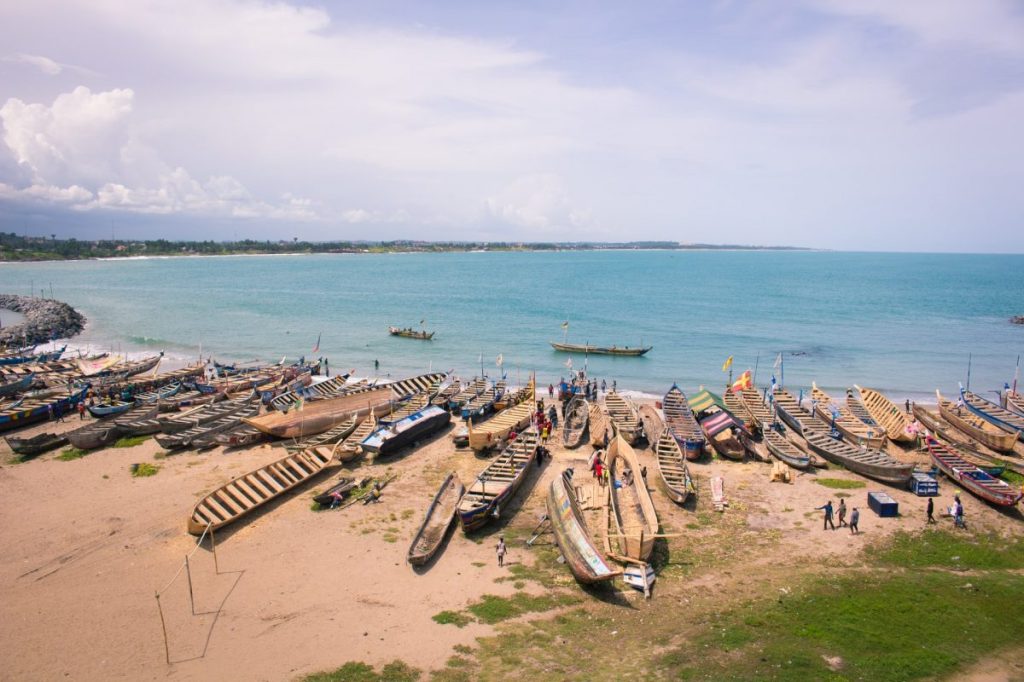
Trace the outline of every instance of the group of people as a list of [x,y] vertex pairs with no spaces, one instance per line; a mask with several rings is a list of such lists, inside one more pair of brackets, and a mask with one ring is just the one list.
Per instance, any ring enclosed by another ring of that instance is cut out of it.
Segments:
[[855,535],[859,533],[859,519],[860,513],[858,508],[854,507],[850,514],[849,523],[846,521],[847,509],[844,499],[840,499],[838,510],[834,510],[832,500],[828,500],[825,505],[815,508],[817,510],[823,510],[824,514],[823,523],[823,530],[831,529],[836,531],[836,526],[833,519],[837,511],[838,514],[839,528],[845,527],[849,527],[851,534]]
[[[603,487],[607,485],[611,482],[611,475],[609,465],[604,461],[603,454],[604,450],[595,449],[590,458],[588,463],[594,478],[598,479],[599,484]],[[624,485],[628,486],[633,484],[635,474],[631,468],[626,468],[622,474],[622,481],[614,483],[617,486]],[[642,466],[640,472],[642,479],[646,480],[647,472],[646,466]]]
[[[607,380],[602,380],[599,385],[596,379],[588,379],[584,370],[579,370],[567,381],[564,377],[560,377],[558,388],[558,398],[565,403],[574,396],[581,395],[588,400],[595,401],[599,398],[600,392],[607,392]],[[549,397],[554,398],[556,387],[550,383],[548,389]],[[613,379],[611,390],[615,391],[616,383]]]

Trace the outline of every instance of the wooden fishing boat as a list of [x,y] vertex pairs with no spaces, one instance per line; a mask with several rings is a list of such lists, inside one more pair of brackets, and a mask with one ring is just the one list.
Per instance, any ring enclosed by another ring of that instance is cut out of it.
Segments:
[[58,447],[68,442],[66,434],[42,433],[28,438],[19,438],[12,436],[6,436],[5,440],[13,452],[23,460],[36,456]]
[[899,487],[906,487],[916,465],[903,463],[880,451],[856,447],[845,442],[834,439],[824,428],[815,425],[805,428],[803,435],[811,449],[824,458],[866,477]]
[[726,409],[739,419],[743,421],[747,431],[753,433],[761,426],[759,422],[747,408],[740,395],[730,389],[725,391],[722,396]]
[[855,385],[855,387],[860,394],[865,407],[875,422],[885,429],[887,435],[892,441],[912,443],[916,440],[916,434],[912,433],[910,421],[904,411],[879,392],[869,388],[865,388]]
[[286,450],[290,451],[297,451],[316,446],[337,443],[352,433],[361,422],[359,418],[353,417],[341,424],[327,431],[317,435],[299,440],[295,440],[285,445]]
[[53,362],[29,363],[0,367],[0,376],[7,380],[23,377],[32,374],[36,375],[37,379],[54,375],[61,381],[65,381],[68,375],[77,377],[80,373],[77,363],[71,360],[62,360]]
[[652,350],[653,346],[639,347],[631,348],[628,346],[619,346],[615,345],[608,347],[598,346],[586,344],[573,344],[554,342],[548,342],[556,351],[586,354],[605,355],[628,356],[634,357],[641,356]]
[[58,361],[66,349],[66,345],[61,348],[40,353],[36,353],[32,352],[28,354],[14,353],[0,355],[0,366],[13,365],[29,363],[38,363]]
[[605,447],[606,443],[606,439],[610,439],[611,435],[609,432],[609,422],[606,413],[600,405],[596,402],[590,404],[588,420],[590,444],[594,447]]
[[155,436],[156,441],[166,450],[172,450],[189,448],[200,449],[205,449],[216,445],[215,436],[221,433],[239,426],[245,418],[253,417],[258,414],[259,406],[256,402],[237,404],[236,409],[224,413],[218,418],[212,421],[206,421],[183,431],[179,431],[169,434],[159,434]]
[[332,508],[338,506],[348,495],[353,490],[366,486],[372,480],[369,476],[358,479],[351,477],[341,477],[335,484],[322,493],[314,496],[313,500],[322,508]]
[[495,402],[503,395],[505,388],[505,382],[497,382],[496,384],[486,389],[461,407],[460,414],[463,419],[481,419],[493,411]]
[[663,399],[663,412],[666,425],[680,444],[687,459],[692,461],[700,458],[703,454],[706,441],[703,431],[697,422],[689,405],[685,395],[677,385],[673,384]]
[[[615,531],[619,538],[620,553],[628,558],[646,562],[650,557],[659,528],[659,524],[655,508],[641,471],[635,452],[621,436],[617,435],[609,445],[607,456],[612,482],[610,494]],[[626,471],[630,472],[627,483]]]
[[60,397],[41,399],[25,399],[14,402],[0,409],[0,431],[4,431],[46,420],[53,416],[72,414],[77,403],[84,399],[88,386],[82,386]]
[[363,454],[362,441],[373,432],[376,427],[376,418],[372,416],[359,417],[359,424],[349,435],[339,442],[336,448],[338,456],[341,462],[345,463],[353,460]]
[[1024,440],[1024,417],[1002,407],[980,396],[965,389],[961,389],[961,396],[965,405],[970,411],[1004,431],[1013,434],[1019,439]]
[[347,378],[351,375],[344,373],[331,378],[325,381],[304,387],[298,391],[285,392],[273,398],[269,403],[272,408],[282,412],[288,410],[300,399],[306,402],[336,397],[352,391],[369,385],[371,381],[364,379],[350,383]]
[[614,426],[620,436],[630,445],[636,443],[641,432],[641,422],[635,405],[629,400],[623,397],[614,390],[605,395],[605,407]]
[[475,451],[481,452],[492,448],[500,442],[504,441],[513,430],[518,433],[530,424],[534,411],[532,402],[524,402],[501,412],[493,418],[476,426],[471,419],[467,423],[467,431],[468,445]]
[[431,404],[433,404],[447,408],[453,398],[460,393],[462,389],[462,385],[460,380],[456,379],[446,386],[443,386],[431,400]]
[[132,395],[135,402],[140,403],[154,403],[162,400],[166,400],[181,392],[183,386],[181,382],[177,381],[150,391],[141,391]]
[[[121,430],[113,420],[101,420],[88,423],[76,429],[66,432],[65,436],[72,446],[80,450],[91,450],[104,447],[118,440],[122,435]],[[155,414],[155,408],[145,408],[146,414]]]
[[948,478],[978,497],[994,505],[1009,507],[1016,505],[1024,495],[1021,489],[1011,486],[1004,481],[994,477],[961,457],[935,439],[929,437],[925,439],[928,450],[934,463]]
[[467,384],[463,384],[461,390],[450,399],[448,406],[451,411],[461,411],[462,406],[470,401],[487,389],[489,383],[486,378],[477,378]]
[[425,330],[414,330],[410,328],[398,328],[390,325],[389,330],[389,334],[393,336],[423,340],[431,340],[436,332],[428,332]]
[[942,397],[941,393],[937,389],[936,393],[941,417],[958,429],[983,445],[999,452],[1012,452],[1018,437],[1015,433],[1010,433],[983,419],[966,408],[960,408]]
[[546,500],[546,508],[556,542],[567,564],[577,581],[583,584],[592,584],[609,581],[622,574],[622,570],[612,566],[600,552],[594,542],[576,497],[571,468],[552,480]]
[[451,420],[451,413],[437,406],[427,406],[413,413],[398,419],[381,418],[378,422],[376,430],[362,441],[361,445],[364,452],[368,452],[378,456],[385,456],[432,434],[448,425]]
[[15,378],[11,380],[0,383],[0,398],[29,390],[35,379],[35,375],[30,373],[19,378]]
[[360,393],[350,394],[335,398],[311,402],[300,409],[293,409],[286,413],[272,412],[244,420],[249,424],[273,436],[280,438],[293,438],[318,434],[344,422],[353,416],[380,415],[388,412],[395,397],[391,389],[385,386]]
[[413,565],[422,565],[428,562],[438,550],[448,530],[455,520],[455,513],[465,489],[456,472],[450,472],[441,485],[427,509],[423,522],[415,534],[407,554],[407,562]]
[[1019,415],[1024,416],[1024,394],[1021,394],[1014,391],[1008,391],[1006,394],[1006,408],[1014,412]]
[[662,416],[654,405],[645,403],[638,407],[638,411],[644,434],[649,446],[653,449],[659,437],[666,428]]
[[871,415],[867,408],[861,400],[854,396],[852,389],[847,389],[846,406],[850,413],[869,427],[883,431],[885,431]]
[[188,518],[188,531],[194,535],[200,535],[208,528],[217,530],[235,521],[270,501],[310,480],[327,469],[332,460],[314,448],[292,454],[231,480],[199,500]]
[[660,479],[667,495],[673,502],[682,505],[696,490],[691,477],[681,448],[669,429],[664,428],[658,436],[654,438],[653,446],[657,460]]
[[128,411],[136,405],[136,401],[124,401],[116,400],[108,403],[102,403],[95,405],[87,405],[87,409],[92,416],[96,418],[101,418],[123,414]]
[[754,388],[744,388],[740,393],[741,400],[748,413],[754,420],[757,427],[766,430],[776,421],[774,413],[774,408],[769,404],[765,402],[765,398]]
[[468,532],[483,526],[492,518],[497,518],[526,478],[527,473],[534,462],[539,441],[539,435],[533,427],[522,433],[503,450],[478,476],[462,497],[458,507],[459,519],[464,531]]
[[164,421],[159,415],[159,405],[150,405],[135,411],[131,411],[123,415],[114,418],[113,423],[118,429],[120,437],[133,437],[145,435],[151,435],[159,432]]
[[882,447],[886,440],[886,432],[878,427],[872,428],[858,418],[845,406],[833,401],[829,394],[817,387],[813,381],[811,395],[814,406],[815,416],[825,424],[833,427],[842,434],[845,440],[852,444],[862,444],[869,448],[877,449]]
[[750,442],[751,436],[746,430],[742,421],[725,408],[725,404],[721,397],[705,389],[701,389],[697,394],[689,398],[689,406],[698,422],[709,444],[722,457],[736,461],[743,461],[747,451],[746,443]]
[[800,404],[797,398],[784,389],[777,389],[773,395],[773,401],[779,418],[798,435],[804,435],[804,431],[819,429],[818,423]]
[[269,435],[249,425],[243,423],[213,436],[214,443],[228,448],[246,447],[267,441],[271,438]]
[[[912,403],[912,410],[913,414],[925,429],[925,436],[930,434],[946,447],[953,450],[957,455],[985,471],[992,476],[999,477],[1007,468],[1007,461],[998,457],[992,456],[979,450],[979,444],[969,436],[960,431],[947,422],[936,412],[916,403]],[[1024,465],[1019,465],[1008,467],[1019,472],[1024,469]]]
[[772,429],[768,429],[763,432],[763,441],[771,454],[777,459],[798,470],[805,470],[811,467],[811,457],[783,435]]
[[565,404],[562,431],[562,442],[564,447],[572,449],[581,446],[588,425],[591,406],[587,400],[578,394]]
[[222,393],[204,393],[197,390],[185,390],[177,393],[165,399],[158,400],[158,404],[161,412],[168,413],[178,412],[184,409],[189,409],[226,399],[226,394]]
[[170,417],[161,418],[160,432],[170,435],[198,427],[215,421],[238,412],[248,405],[254,403],[251,392],[248,398],[233,399],[197,407]]

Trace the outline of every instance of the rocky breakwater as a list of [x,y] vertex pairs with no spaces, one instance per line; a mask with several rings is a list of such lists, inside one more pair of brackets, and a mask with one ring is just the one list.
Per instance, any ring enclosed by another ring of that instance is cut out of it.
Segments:
[[0,344],[15,345],[28,345],[45,343],[55,338],[71,338],[83,330],[86,318],[64,302],[40,298],[0,294],[0,309],[8,309],[22,314],[25,318],[24,323],[0,329]]

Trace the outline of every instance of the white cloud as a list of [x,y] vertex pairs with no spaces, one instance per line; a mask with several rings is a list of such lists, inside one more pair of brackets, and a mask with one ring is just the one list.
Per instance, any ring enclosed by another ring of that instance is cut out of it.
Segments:
[[57,75],[62,72],[63,66],[57,62],[44,56],[21,53],[3,57],[3,61],[13,63],[18,63],[27,64],[33,66],[46,75]]
[[519,178],[496,194],[487,198],[484,203],[486,216],[504,224],[525,229],[535,233],[561,232],[568,228],[581,228],[590,222],[590,212],[572,206],[564,182],[555,174],[538,174]]

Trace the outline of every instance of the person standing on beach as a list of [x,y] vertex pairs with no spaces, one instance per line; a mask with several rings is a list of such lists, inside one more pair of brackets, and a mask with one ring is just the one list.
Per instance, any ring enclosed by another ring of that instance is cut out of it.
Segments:
[[909,399],[910,398],[906,399],[905,405],[906,413],[909,414],[911,413],[911,404]]
[[[607,390],[607,384],[605,379],[602,379],[601,386],[601,391],[606,392]],[[595,382],[596,384],[596,379]]]
[[858,526],[859,520],[859,508],[853,508],[851,514],[849,526],[852,534],[859,534],[859,530]]
[[617,380],[613,380],[612,385],[612,391],[615,392],[617,391]]
[[553,384],[549,384],[548,390],[549,394],[549,397],[553,397],[554,393],[554,388]]
[[830,525],[833,531],[836,529],[833,520],[833,509],[832,502],[830,499],[826,504],[815,509],[824,511],[823,530],[827,530]]
[[838,513],[839,527],[843,527],[847,525],[845,520],[847,509],[846,510],[845,500],[841,498],[838,509]]
[[503,567],[504,559],[507,552],[507,548],[504,541],[503,537],[504,536],[500,537],[496,547],[497,558],[499,567]]
[[86,408],[84,401],[78,403],[77,409],[80,417],[80,420],[84,420],[84,416]]
[[934,504],[933,499],[929,496],[927,503],[927,515],[926,524],[932,524],[936,523],[936,519],[934,517]]

